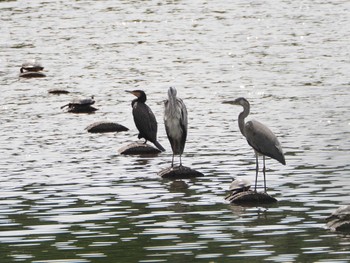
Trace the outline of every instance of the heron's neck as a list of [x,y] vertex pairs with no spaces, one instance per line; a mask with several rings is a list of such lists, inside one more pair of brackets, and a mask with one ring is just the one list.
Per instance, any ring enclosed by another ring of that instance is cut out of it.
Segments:
[[238,120],[239,128],[242,134],[246,137],[245,130],[245,118],[249,115],[250,109],[245,107],[243,111],[243,112],[240,113],[239,116]]
[[176,102],[176,97],[169,97],[169,104],[170,114],[171,116],[175,116],[177,112],[177,106],[176,108],[177,104],[176,106],[177,100]]

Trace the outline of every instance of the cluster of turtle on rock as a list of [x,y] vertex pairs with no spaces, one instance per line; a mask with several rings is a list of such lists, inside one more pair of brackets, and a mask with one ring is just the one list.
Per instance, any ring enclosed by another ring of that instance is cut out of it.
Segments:
[[91,113],[97,110],[98,109],[90,105],[92,105],[95,103],[94,96],[91,96],[91,98],[79,99],[75,99],[69,103],[65,105],[61,106],[61,109],[68,107],[68,112],[77,113]]
[[[79,99],[78,98],[74,99],[69,103],[62,106],[61,109],[67,108],[67,112],[74,113],[92,113],[99,110],[91,105],[95,104],[94,95],[89,98]],[[36,78],[45,77],[45,75],[42,71],[45,69],[40,62],[34,59],[26,61],[22,63],[20,70],[20,77],[27,78]],[[129,129],[124,126],[117,123],[112,122],[108,121],[100,121],[87,126],[86,130],[91,133],[96,133],[115,132],[126,131]],[[66,94],[71,93],[64,89],[58,89],[54,88],[49,90],[48,93],[53,94]]]
[[42,72],[44,68],[41,64],[41,63],[34,59],[30,60],[29,60],[23,63],[20,69],[20,77],[27,78],[36,78],[45,77],[46,75]]

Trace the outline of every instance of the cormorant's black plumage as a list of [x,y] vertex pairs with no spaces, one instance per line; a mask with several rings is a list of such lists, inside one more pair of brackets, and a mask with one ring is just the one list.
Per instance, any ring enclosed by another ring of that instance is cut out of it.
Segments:
[[133,109],[132,111],[134,119],[135,124],[139,132],[138,139],[144,138],[147,142],[148,141],[152,142],[160,151],[166,151],[157,140],[157,122],[155,116],[149,106],[145,104],[147,98],[145,92],[141,90],[135,90],[133,91],[126,91],[131,93],[137,97],[137,98],[133,100],[131,104]]

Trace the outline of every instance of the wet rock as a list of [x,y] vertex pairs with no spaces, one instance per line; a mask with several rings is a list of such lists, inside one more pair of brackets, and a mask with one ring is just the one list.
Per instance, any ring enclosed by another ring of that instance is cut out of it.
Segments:
[[48,93],[53,94],[58,94],[58,95],[62,94],[66,94],[70,93],[69,91],[62,89],[50,89],[48,92]]
[[162,170],[157,174],[159,175],[163,178],[170,179],[187,179],[204,176],[204,174],[185,166],[177,166],[175,167],[170,167]]
[[121,148],[118,150],[120,154],[127,155],[150,155],[159,154],[161,151],[158,149],[154,147],[144,143],[135,142]]
[[330,230],[334,231],[345,232],[350,233],[350,205],[347,206],[342,206],[340,207],[331,214],[332,215],[327,218],[327,226]]
[[276,199],[268,194],[263,192],[257,192],[250,190],[247,191],[239,192],[238,193],[234,192],[230,193],[224,198],[232,203],[241,204],[267,204],[277,202],[277,199]]
[[42,72],[35,72],[30,71],[26,72],[20,73],[19,77],[24,78],[39,78],[46,77],[46,75]]
[[74,113],[93,113],[99,109],[93,107],[89,105],[88,106],[82,105],[83,106],[77,105],[76,106],[72,106],[68,107],[68,108],[67,112]]
[[96,122],[92,124],[85,128],[88,132],[93,133],[98,133],[117,132],[127,131],[130,130],[126,127],[120,124],[113,122],[103,121],[99,121],[101,122]]

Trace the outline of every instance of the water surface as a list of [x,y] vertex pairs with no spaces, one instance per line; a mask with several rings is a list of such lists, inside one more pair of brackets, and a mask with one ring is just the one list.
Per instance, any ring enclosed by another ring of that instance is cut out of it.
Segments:
[[[350,242],[349,237],[326,230],[324,219],[337,207],[349,202],[350,183],[349,178],[350,123],[349,110],[349,6],[346,0],[325,1],[233,1],[143,1],[141,7],[139,1],[82,1],[57,2],[23,1],[0,1],[1,23],[0,55],[1,99],[0,177],[0,252],[3,262],[230,262],[246,260],[250,262],[350,262]],[[253,152],[239,131],[236,120],[241,108],[221,103],[240,96],[246,97],[251,103],[251,117],[266,124],[277,134],[285,152],[287,165],[283,166],[268,158],[268,192],[280,201],[272,206],[244,207],[228,204],[224,199],[230,183],[236,176],[254,181],[255,158]],[[189,132],[183,161],[185,165],[204,173],[206,177],[180,182],[164,181],[156,174],[171,164],[171,151],[163,125],[163,103],[169,86],[174,86],[187,105],[189,116]],[[159,123],[158,139],[168,151],[157,156],[123,156],[118,153],[119,148],[137,139],[137,131],[132,119],[130,103],[133,98],[125,89],[144,89],[148,96],[148,104],[156,115]],[[97,113],[88,115],[76,115],[63,112],[60,107],[76,97],[87,97],[95,94]],[[83,129],[92,123],[103,120],[116,121],[130,128],[128,132],[116,134],[89,134]],[[18,79],[21,62],[36,57],[43,63],[47,77],[39,79]],[[71,94],[59,96],[48,94],[50,88],[68,89]]]

